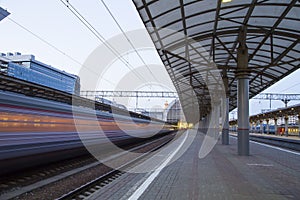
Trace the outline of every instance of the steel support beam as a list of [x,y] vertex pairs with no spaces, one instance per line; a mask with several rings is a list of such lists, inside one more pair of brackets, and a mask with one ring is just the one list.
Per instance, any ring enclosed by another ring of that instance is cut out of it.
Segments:
[[237,71],[236,75],[238,82],[238,99],[237,97],[238,103],[238,155],[247,156],[249,155],[249,82],[248,59],[248,49],[246,43],[246,36],[247,34],[245,25],[240,28],[239,36],[238,41],[239,39],[239,46],[237,49]]
[[166,91],[120,91],[106,90],[108,91],[102,90],[104,91],[82,91],[80,92],[80,96],[88,98],[89,97],[129,97],[148,98],[178,98],[178,94],[176,92]]

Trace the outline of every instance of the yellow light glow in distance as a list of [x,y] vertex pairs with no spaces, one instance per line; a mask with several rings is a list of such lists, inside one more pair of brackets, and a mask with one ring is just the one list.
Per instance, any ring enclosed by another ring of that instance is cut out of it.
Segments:
[[232,1],[233,0],[222,0],[222,3],[228,3]]

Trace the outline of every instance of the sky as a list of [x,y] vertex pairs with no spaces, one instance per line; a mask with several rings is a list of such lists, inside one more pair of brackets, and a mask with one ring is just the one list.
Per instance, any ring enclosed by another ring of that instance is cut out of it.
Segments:
[[[101,43],[68,9],[60,0],[45,0],[47,1],[31,0],[20,3],[20,1],[14,0],[0,0],[0,6],[12,13],[9,17],[32,32],[45,40],[56,48],[80,62],[83,63],[89,54]],[[1,50],[5,52],[13,52],[18,51],[24,54],[31,54],[36,55],[36,59],[60,68],[74,74],[78,73],[81,66],[47,44],[43,42],[14,23],[11,20],[7,19],[1,22]],[[70,1],[75,8],[107,39],[121,33],[119,29],[101,3],[101,1],[94,0],[86,1],[74,0]],[[143,28],[143,24],[139,18],[134,6],[130,0],[125,0],[119,1],[116,0],[112,1],[107,1],[107,4],[121,25],[125,29],[129,31],[139,28]]]
[[[0,29],[1,33],[0,42],[0,52],[4,53],[11,52],[19,52],[23,54],[31,54],[35,55],[36,59],[73,74],[78,74],[91,54],[102,42],[96,37],[80,22],[60,0],[29,0],[25,1],[9,0],[0,0],[0,6],[10,12],[9,18],[4,19],[0,23]],[[91,0],[87,1],[77,0],[70,0],[71,5],[78,10],[81,15],[101,34],[106,41],[122,33],[113,19],[100,0]],[[107,6],[124,31],[130,31],[145,28],[131,0],[104,0]],[[280,93],[296,93],[300,94],[300,69],[291,75],[280,81],[263,92]],[[118,60],[113,63],[111,69],[106,71],[105,78],[102,80],[101,89],[108,90],[114,88],[116,81],[131,70]],[[154,64],[164,68],[154,48],[141,52],[145,62],[150,65]],[[254,114],[258,113],[263,109],[269,108],[269,101],[259,100],[250,100],[250,114]],[[124,55],[126,62],[130,63],[130,68],[134,68],[142,64],[139,58],[134,52]],[[159,86],[148,87],[144,86],[138,86],[137,88],[145,90],[174,90],[168,77],[166,72],[164,72],[164,79],[168,79],[169,85],[165,87]],[[272,108],[283,107],[283,103],[279,101],[272,101]],[[150,74],[140,74],[145,81]],[[160,101],[161,106],[168,99],[164,99]],[[149,99],[140,104],[146,104],[150,101]],[[149,36],[145,35],[145,40],[150,40]],[[290,105],[300,102],[292,101]]]

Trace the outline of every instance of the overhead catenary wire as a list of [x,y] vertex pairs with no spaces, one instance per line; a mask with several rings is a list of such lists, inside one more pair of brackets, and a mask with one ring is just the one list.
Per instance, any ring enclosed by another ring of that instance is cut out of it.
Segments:
[[146,82],[146,80],[135,71],[133,70],[133,66],[131,66],[129,62],[125,59],[123,57],[106,39],[93,27],[93,25],[88,22],[83,15],[81,15],[79,11],[68,1],[70,0],[60,0],[74,15],[86,28],[92,32],[94,36],[106,46],[115,56],[123,62],[126,67],[134,73],[136,77],[140,79],[142,82]]
[[[11,21],[13,23],[21,28],[32,35],[36,38],[41,41],[55,50],[68,58],[79,65],[86,68],[92,72],[95,73],[94,71],[93,71],[89,68],[84,65],[74,58],[57,47],[49,42],[45,39],[33,32],[27,28],[16,21],[9,17],[6,18]],[[101,78],[110,84],[114,86],[115,86],[115,84],[107,79],[105,78]],[[1,12],[0,14],[2,15]]]
[[125,37],[126,39],[134,50],[135,52],[138,56],[142,62],[146,67],[150,73],[157,82],[159,82],[156,77],[153,73],[150,68],[146,63],[142,57],[133,44],[131,40],[130,40],[125,32],[118,21],[117,20],[107,5],[104,1],[105,0],[100,0],[100,1],[103,5],[114,21],[122,33]]
[[288,90],[298,85],[300,85],[300,83],[297,83],[293,85],[280,91],[281,92],[287,91]]

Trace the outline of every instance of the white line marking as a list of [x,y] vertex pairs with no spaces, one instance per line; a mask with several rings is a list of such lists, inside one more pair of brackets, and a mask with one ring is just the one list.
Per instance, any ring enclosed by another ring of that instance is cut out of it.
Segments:
[[145,191],[153,181],[159,174],[162,170],[166,166],[179,150],[183,145],[185,141],[186,140],[188,135],[188,130],[187,132],[184,139],[175,151],[159,166],[145,181],[128,199],[131,200],[137,200]]
[[247,163],[248,166],[257,166],[270,167],[275,166],[272,164],[267,164],[253,163]]
[[[275,149],[289,153],[290,153],[300,156],[300,153],[298,152],[293,151],[289,150],[274,146],[266,144],[253,141],[249,141],[252,143],[253,143],[263,146]],[[237,137],[231,136],[230,137],[237,139]]]

